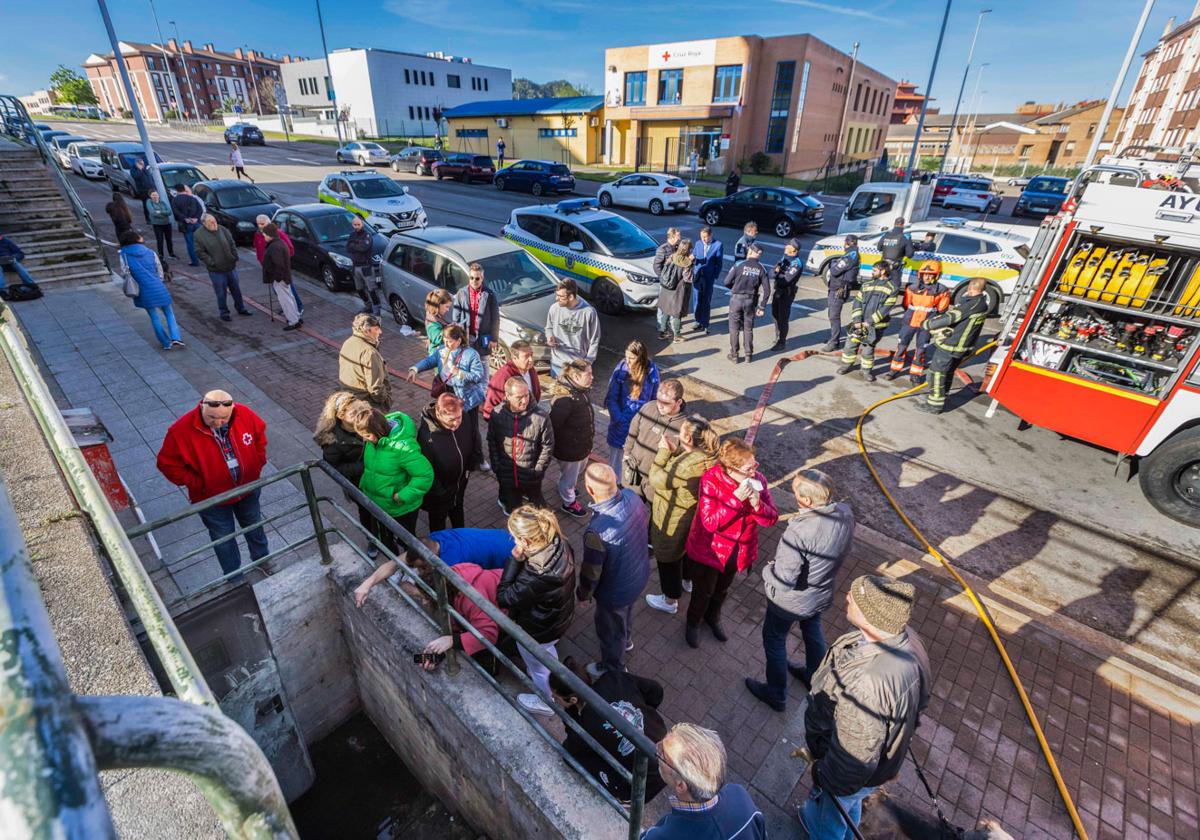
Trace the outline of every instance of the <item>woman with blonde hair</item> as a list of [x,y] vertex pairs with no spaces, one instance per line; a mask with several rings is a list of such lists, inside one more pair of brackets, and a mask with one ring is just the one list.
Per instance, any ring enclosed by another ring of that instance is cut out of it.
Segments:
[[690,569],[685,570],[686,543],[699,500],[701,478],[716,462],[720,439],[706,419],[692,414],[682,424],[677,442],[664,432],[649,474],[649,483],[653,493],[651,508],[650,543],[657,564],[662,594],[646,594],[645,599],[649,607],[674,615],[677,611],[685,574],[690,579]]
[[[429,370],[436,370],[435,384],[440,381],[444,388],[459,398],[472,435],[479,440],[479,409],[485,398],[488,379],[486,365],[477,352],[468,345],[466,330],[459,324],[448,324],[441,333],[442,345],[414,366],[409,368],[407,382],[414,383],[419,373]],[[479,469],[483,457],[481,453],[477,453],[467,468],[471,470]]]
[[680,239],[675,251],[666,261],[660,276],[661,290],[658,299],[657,321],[658,327],[658,338],[663,341],[673,334],[675,343],[683,341],[681,321],[688,312],[692,296],[695,261],[692,239]]
[[[354,429],[370,411],[372,406],[347,391],[337,391],[328,397],[318,418],[313,437],[314,441],[321,447],[323,460],[330,464],[337,472],[357,487],[364,471],[363,451],[364,447],[363,440]],[[373,530],[375,520],[367,510],[357,503],[360,523],[369,530]],[[378,554],[377,548],[373,542],[368,541],[367,554],[373,558]]]
[[625,444],[631,422],[642,406],[656,399],[659,382],[659,373],[655,364],[650,360],[647,349],[641,341],[634,339],[627,345],[622,362],[616,367],[611,375],[605,399],[605,405],[610,417],[607,435],[609,450],[609,463],[618,477],[622,474]]
[[[545,509],[524,505],[514,509],[508,520],[508,529],[515,541],[515,547],[502,575],[497,591],[496,603],[551,656],[557,658],[556,643],[570,626],[574,613],[576,578],[576,567],[572,549],[561,531],[555,514]],[[543,715],[554,714],[547,702],[552,701],[548,668],[533,657],[522,645],[518,648],[537,693],[520,693],[517,699],[527,711]]]
[[453,302],[451,295],[444,289],[432,289],[427,295],[424,302],[425,318],[425,329],[428,342],[428,348],[431,353],[443,345],[443,329],[452,323],[450,312]]

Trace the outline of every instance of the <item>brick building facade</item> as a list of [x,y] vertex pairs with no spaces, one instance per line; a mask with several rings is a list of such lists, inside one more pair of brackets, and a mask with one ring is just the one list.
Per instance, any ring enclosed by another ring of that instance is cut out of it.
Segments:
[[1189,19],[1179,26],[1175,26],[1175,17],[1170,19],[1158,43],[1144,55],[1142,66],[1132,92],[1114,144],[1117,150],[1134,145],[1181,147],[1189,143],[1200,143],[1200,1]]

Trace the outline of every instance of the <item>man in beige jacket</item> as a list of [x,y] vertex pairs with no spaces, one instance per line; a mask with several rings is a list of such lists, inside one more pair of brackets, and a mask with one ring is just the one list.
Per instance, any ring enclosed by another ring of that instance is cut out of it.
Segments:
[[380,320],[377,316],[367,313],[360,313],[354,317],[352,324],[352,334],[342,345],[339,355],[339,379],[344,388],[384,412],[391,409],[391,389],[386,364],[378,349],[382,331]]

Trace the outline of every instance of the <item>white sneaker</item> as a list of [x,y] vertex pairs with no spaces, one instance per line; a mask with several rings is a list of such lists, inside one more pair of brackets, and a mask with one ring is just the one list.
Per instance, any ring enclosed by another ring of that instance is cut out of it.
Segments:
[[678,603],[669,603],[665,595],[659,594],[647,594],[645,597],[646,603],[652,608],[674,616],[678,610]]
[[599,679],[607,670],[600,662],[592,662],[587,664],[586,669],[587,674],[593,679]]
[[682,590],[688,593],[692,593],[693,589],[692,581],[688,580],[682,580]]
[[479,465],[479,470],[483,472],[490,472],[492,468],[490,462],[485,460]]
[[554,712],[551,709],[538,694],[528,693],[520,693],[517,698],[519,703],[529,712],[545,716],[553,716]]
[[632,639],[630,639],[627,644],[625,648],[626,653],[634,649],[634,643]]

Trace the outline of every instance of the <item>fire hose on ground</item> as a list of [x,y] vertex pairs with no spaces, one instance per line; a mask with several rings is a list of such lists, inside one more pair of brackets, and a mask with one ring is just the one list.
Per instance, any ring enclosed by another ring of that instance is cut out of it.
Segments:
[[[1027,694],[987,609],[971,586],[960,574],[949,560],[930,542],[903,510],[883,481],[870,458],[863,437],[863,425],[869,415],[882,406],[923,391],[928,385],[924,383],[877,401],[862,412],[856,424],[855,433],[857,447],[874,481],[892,508],[928,554],[934,557],[962,589],[974,607],[1002,661],[1024,709],[1059,793],[1066,807],[1077,834],[1081,840],[1087,840],[1088,836]],[[760,397],[745,437],[747,443],[752,444],[756,436],[774,387],[784,367],[791,361],[800,361],[820,353],[816,350],[805,350],[777,361]],[[974,351],[968,358],[973,358],[995,346],[996,341],[990,341]],[[937,806],[933,792],[926,782],[926,787]]]

